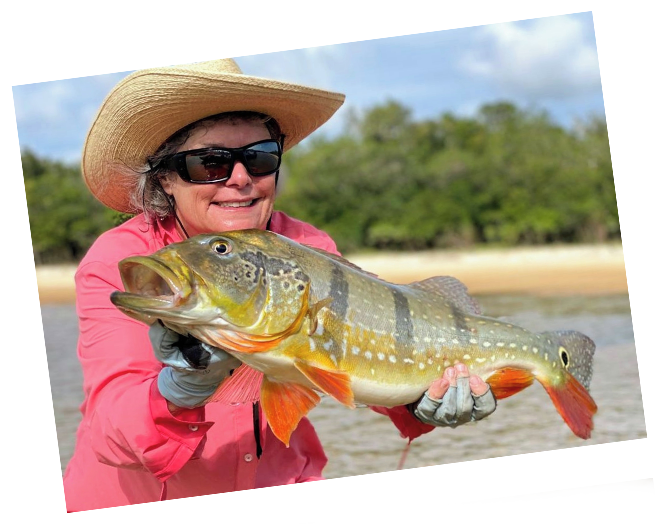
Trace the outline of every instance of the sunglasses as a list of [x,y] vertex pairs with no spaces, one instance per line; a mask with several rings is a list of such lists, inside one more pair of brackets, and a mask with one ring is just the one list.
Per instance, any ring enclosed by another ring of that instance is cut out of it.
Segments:
[[280,167],[283,145],[283,136],[280,142],[274,139],[269,139],[256,142],[237,148],[211,147],[180,152],[164,158],[163,162],[166,167],[176,171],[180,178],[188,182],[198,184],[224,182],[231,177],[236,160],[243,164],[249,174],[257,177],[269,175],[278,171]]

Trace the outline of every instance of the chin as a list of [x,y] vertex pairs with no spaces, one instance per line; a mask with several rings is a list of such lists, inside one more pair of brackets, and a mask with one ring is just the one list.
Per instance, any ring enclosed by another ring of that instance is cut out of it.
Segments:
[[265,229],[269,218],[272,212],[266,213],[265,203],[262,199],[258,199],[254,206],[247,208],[226,208],[211,204],[205,225],[209,227],[211,232],[222,232],[234,230],[255,229]]
[[236,217],[227,217],[227,218],[217,223],[218,227],[213,230],[216,232],[222,232],[235,230],[254,229],[265,229],[267,221],[261,225],[261,221],[260,218],[252,218],[246,217],[242,218]]

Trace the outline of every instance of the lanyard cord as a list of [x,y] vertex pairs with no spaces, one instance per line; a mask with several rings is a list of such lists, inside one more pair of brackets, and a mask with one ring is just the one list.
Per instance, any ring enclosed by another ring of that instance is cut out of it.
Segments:
[[190,237],[184,227],[175,210],[175,209],[172,208],[173,213],[175,218],[177,222],[181,228],[186,238],[189,239]]
[[261,457],[262,453],[261,439],[260,430],[260,425],[259,402],[257,401],[252,404],[253,416],[254,433],[256,444],[256,452],[258,460]]

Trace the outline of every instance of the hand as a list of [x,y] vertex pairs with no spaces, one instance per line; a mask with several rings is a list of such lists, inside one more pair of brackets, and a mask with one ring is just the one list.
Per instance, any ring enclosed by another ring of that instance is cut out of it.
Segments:
[[460,363],[452,367],[447,368],[441,378],[432,382],[429,389],[418,402],[412,405],[412,412],[421,421],[431,425],[456,427],[465,423],[482,419],[495,411],[496,407],[496,400],[489,385],[477,376],[469,376],[468,368],[464,364]]
[[206,344],[194,338],[181,335],[163,326],[160,322],[156,322],[149,329],[149,336],[156,358],[167,366],[161,370],[158,379],[158,387],[161,394],[170,402],[176,406],[184,408],[192,408],[203,405],[204,401],[214,393],[221,382],[228,377],[231,371],[239,366],[242,362],[220,349]]

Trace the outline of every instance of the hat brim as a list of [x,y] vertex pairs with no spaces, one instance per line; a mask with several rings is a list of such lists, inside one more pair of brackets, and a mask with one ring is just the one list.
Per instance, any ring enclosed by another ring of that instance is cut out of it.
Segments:
[[114,88],[104,101],[88,133],[82,156],[82,175],[89,189],[103,204],[118,211],[132,213],[138,211],[130,204],[130,193],[135,188],[136,177],[126,173],[126,169],[115,169],[119,165],[132,170],[142,169],[148,158],[173,134],[190,123],[216,114],[233,111],[253,111],[269,115],[277,121],[285,138],[285,150],[289,149],[325,123],[342,104],[345,98],[342,94],[294,84],[240,74],[197,71],[181,67],[172,67],[139,71],[128,76]]

